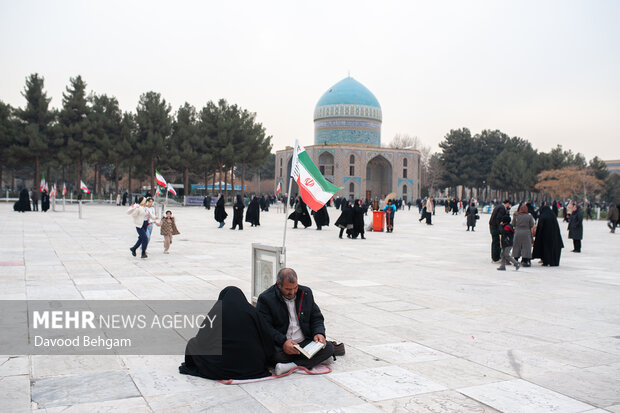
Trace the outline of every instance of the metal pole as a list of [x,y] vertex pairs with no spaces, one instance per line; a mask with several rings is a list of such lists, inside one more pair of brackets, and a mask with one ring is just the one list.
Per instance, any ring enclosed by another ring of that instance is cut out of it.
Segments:
[[65,195],[63,195],[63,211],[65,211]]
[[287,220],[288,218],[287,213],[288,207],[290,200],[291,192],[292,180],[292,176],[291,176],[289,181],[287,199],[284,209],[284,225],[283,242],[282,246],[284,252],[285,250],[286,235],[287,227]]
[[82,219],[82,200],[80,200],[78,201],[79,211],[79,219]]

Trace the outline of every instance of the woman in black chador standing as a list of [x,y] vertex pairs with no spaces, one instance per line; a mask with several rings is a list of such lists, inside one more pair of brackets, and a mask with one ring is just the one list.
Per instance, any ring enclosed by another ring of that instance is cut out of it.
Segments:
[[[267,327],[255,308],[249,304],[242,291],[236,287],[229,286],[222,290],[218,298],[221,303],[221,311],[211,310],[208,317],[196,336],[188,341],[185,354],[185,361],[179,368],[180,373],[216,380],[236,379],[240,380],[265,377],[270,375],[268,368],[273,362],[274,344],[268,332]],[[221,346],[221,355],[208,355],[216,352],[219,343]],[[212,329],[209,320],[214,320]]]
[[218,194],[218,198],[214,212],[214,217],[217,222],[219,222],[219,227],[217,228],[222,228],[225,224],[225,219],[226,219],[228,215],[225,211],[225,201],[221,193]]
[[353,225],[353,209],[349,200],[341,200],[341,213],[339,217],[335,223],[336,226],[340,228],[339,238],[342,239],[342,236],[345,229],[347,230],[347,237],[350,238],[352,237]]
[[19,200],[15,202],[14,207],[13,206],[14,211],[19,212],[31,211],[30,199],[28,190],[25,188],[20,191]]
[[543,266],[559,266],[562,249],[564,247],[557,217],[547,204],[540,209],[540,213],[536,229],[535,241],[534,241],[532,257],[541,259]]
[[298,196],[295,201],[295,207],[294,211],[290,214],[288,218],[294,221],[294,227],[292,228],[297,228],[298,222],[300,220],[305,229],[310,226],[312,222],[305,203],[302,199]]
[[234,212],[232,225],[231,230],[235,230],[237,226],[239,226],[239,230],[243,230],[243,211],[245,207],[242,199],[240,195],[237,195],[235,204],[233,206],[233,210]]
[[260,226],[260,213],[261,207],[260,202],[257,196],[254,196],[252,200],[249,204],[246,213],[245,222],[249,222],[253,228],[255,226]]
[[361,234],[361,239],[365,239],[364,234],[364,219],[365,209],[362,204],[362,202],[359,198],[355,203],[353,207],[353,229],[352,238],[356,239]]
[[470,231],[470,226],[472,232],[475,231],[476,222],[478,218],[478,212],[477,207],[476,207],[474,202],[471,202],[469,206],[467,208],[465,214],[466,217],[467,231]]
[[43,191],[41,194],[41,208],[42,212],[46,212],[50,207],[50,199],[49,195],[47,191]]

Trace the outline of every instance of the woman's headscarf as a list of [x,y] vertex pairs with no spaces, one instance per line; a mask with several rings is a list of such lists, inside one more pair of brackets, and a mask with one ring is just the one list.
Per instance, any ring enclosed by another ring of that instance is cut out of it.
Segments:
[[528,214],[529,212],[528,208],[526,204],[523,204],[519,207],[518,212],[520,214]]

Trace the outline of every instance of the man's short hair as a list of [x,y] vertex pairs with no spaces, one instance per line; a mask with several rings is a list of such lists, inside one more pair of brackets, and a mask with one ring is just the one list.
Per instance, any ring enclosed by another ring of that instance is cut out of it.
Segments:
[[285,280],[290,283],[296,283],[297,281],[297,275],[295,271],[291,268],[281,268],[277,275],[277,283],[281,285],[283,284],[284,280]]
[[508,203],[508,204],[512,205],[512,202],[509,200],[504,200],[503,204],[504,202],[504,204]]

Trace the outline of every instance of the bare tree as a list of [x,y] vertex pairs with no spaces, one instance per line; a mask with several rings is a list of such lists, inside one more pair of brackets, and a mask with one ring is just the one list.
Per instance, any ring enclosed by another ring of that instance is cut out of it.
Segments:
[[417,136],[413,136],[406,134],[396,134],[392,140],[387,146],[388,148],[397,149],[415,149],[419,150],[423,145],[421,141]]

